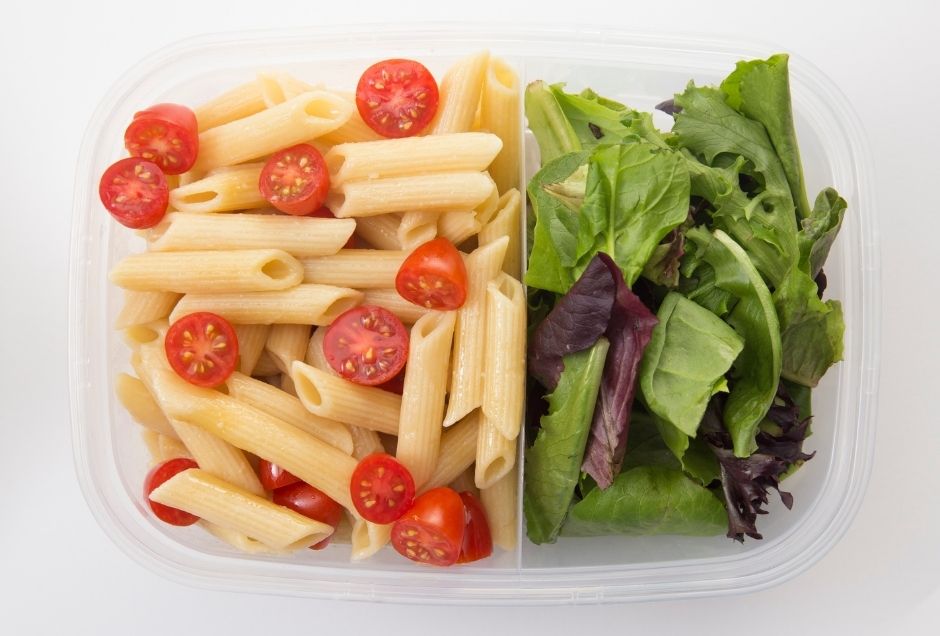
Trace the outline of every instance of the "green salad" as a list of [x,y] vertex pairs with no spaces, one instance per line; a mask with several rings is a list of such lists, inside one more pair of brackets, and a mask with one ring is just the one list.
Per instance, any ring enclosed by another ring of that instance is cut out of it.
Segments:
[[529,290],[529,445],[525,455],[524,506],[528,537],[535,543],[553,542],[558,536],[679,534],[761,538],[756,522],[774,489],[789,509],[793,496],[780,489],[780,481],[813,456],[801,448],[810,431],[811,390],[843,353],[844,322],[840,302],[823,299],[825,261],[842,223],[847,204],[833,188],[824,189],[809,205],[793,120],[786,54],[740,63],[718,87],[694,85],[656,107],[674,117],[671,132],[656,129],[652,116],[587,90],[569,94],[563,85],[536,81],[527,87],[524,109],[540,150],[541,167],[527,186],[530,205],[527,283]]

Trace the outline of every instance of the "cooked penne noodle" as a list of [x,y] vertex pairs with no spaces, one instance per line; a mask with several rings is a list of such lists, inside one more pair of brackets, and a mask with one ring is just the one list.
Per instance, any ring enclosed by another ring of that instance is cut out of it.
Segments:
[[509,242],[503,264],[503,271],[515,278],[521,280],[521,264],[524,257],[522,250],[520,225],[521,221],[522,197],[518,190],[512,189],[503,194],[499,201],[499,209],[490,221],[484,225],[479,234],[479,244],[484,245],[504,236],[509,236]]
[[517,440],[508,438],[500,433],[494,422],[484,413],[481,420],[477,442],[477,448],[475,464],[475,481],[478,488],[482,489],[490,487],[511,470],[515,464],[517,451]]
[[437,115],[431,126],[432,134],[452,133],[471,130],[479,104],[490,53],[485,51],[467,57],[454,64],[443,77],[440,86],[440,101]]
[[517,470],[515,467],[488,488],[481,489],[480,494],[481,501],[485,509],[488,523],[494,545],[508,551],[515,549],[517,544],[518,527],[517,514],[517,491],[518,487]]
[[390,311],[406,324],[412,324],[416,322],[429,311],[427,308],[412,303],[406,300],[399,295],[396,289],[370,289],[365,291],[362,304],[379,305]]
[[162,291],[146,291],[124,290],[124,303],[115,324],[116,330],[152,322],[167,317],[181,296],[179,293]]
[[246,117],[264,110],[266,106],[260,86],[257,81],[251,81],[234,88],[203,104],[195,109],[195,113],[199,132]]
[[236,164],[262,157],[284,148],[315,138],[340,127],[351,117],[354,105],[330,92],[314,90],[300,94],[282,103],[241,119],[206,130],[199,135],[199,152],[193,170],[209,170],[216,167]]
[[410,211],[401,214],[401,221],[398,227],[397,236],[402,248],[406,250],[411,250],[418,246],[435,238],[438,232],[438,219],[442,214],[431,211]]
[[263,164],[246,164],[193,180],[170,191],[169,196],[169,205],[177,211],[187,213],[218,213],[262,207],[267,203],[261,194],[258,185]]
[[283,103],[297,96],[315,89],[310,85],[286,72],[272,71],[257,73],[257,81],[265,106],[269,108]]
[[440,216],[437,226],[439,235],[446,238],[456,245],[459,245],[471,237],[479,233],[481,229],[481,224],[477,219],[474,211],[456,211],[448,212]]
[[353,448],[352,455],[359,460],[372,453],[380,453],[385,452],[380,435],[376,432],[368,429],[353,425],[348,427],[352,438]]
[[176,252],[145,252],[124,257],[110,273],[110,280],[116,285],[130,289],[146,291],[157,291],[166,290],[183,293],[218,292],[244,292],[281,290],[298,285],[303,279],[303,267],[299,261],[286,252],[276,249],[256,250],[202,251]]
[[187,314],[199,311],[208,311],[220,315],[235,324],[301,324],[328,325],[341,313],[359,304],[363,297],[362,293],[353,289],[311,284],[302,284],[287,290],[247,293],[187,294],[179,301],[171,315],[171,320]]
[[140,434],[150,456],[149,466],[153,466],[160,463],[164,460],[160,444],[161,435],[155,431],[148,428],[141,428]]
[[475,410],[465,417],[460,422],[442,432],[436,467],[421,490],[425,490],[449,484],[472,465],[476,457],[477,439],[480,422],[482,415],[479,410]]
[[265,349],[265,345],[271,326],[267,325],[254,325],[246,324],[233,326],[236,332],[239,350],[239,365],[238,370],[245,375],[252,375],[256,365]]
[[403,248],[398,236],[398,229],[402,220],[400,216],[392,213],[366,217],[360,217],[356,219],[356,234],[372,246],[379,249],[398,250]]
[[149,323],[135,325],[127,328],[122,331],[123,339],[126,345],[134,351],[141,346],[155,340],[163,335],[168,326],[167,322],[163,319]]
[[348,182],[331,192],[327,199],[327,205],[338,218],[373,216],[392,212],[415,211],[430,211],[441,212],[457,209],[472,209],[485,200],[492,193],[492,179],[486,173],[465,171],[467,172],[444,172],[361,181]]
[[509,239],[504,237],[473,251],[465,260],[468,277],[468,290],[466,302],[457,312],[457,321],[454,339],[454,350],[450,380],[448,406],[444,426],[450,426],[482,404],[483,390],[483,352],[487,285],[501,270],[503,260]]
[[355,425],[379,432],[398,434],[402,397],[393,393],[371,386],[358,385],[333,374],[315,368],[298,360],[293,365],[291,373],[299,398],[307,410],[316,415],[351,425]]
[[308,342],[304,357],[304,362],[309,365],[320,370],[336,375],[336,373],[329,364],[323,350],[323,341],[327,328],[326,326],[315,328]]
[[279,554],[287,551],[272,548],[260,542],[253,539],[242,533],[232,529],[223,527],[201,519],[198,523],[208,532],[220,540],[226,543],[240,551],[252,554]]
[[349,484],[356,461],[351,456],[308,433],[261,410],[243,403],[228,395],[188,384],[171,372],[160,371],[155,374],[156,392],[163,395],[168,415],[214,433],[235,447],[245,450],[278,465],[326,494],[348,510],[354,511],[349,493]]
[[501,59],[490,58],[486,71],[480,109],[480,124],[481,128],[497,135],[502,140],[502,149],[489,167],[489,171],[497,185],[500,192],[505,192],[519,186],[520,172],[520,155],[522,143],[521,137],[522,133],[519,78],[513,69]]
[[150,249],[157,251],[216,250],[250,250],[276,247],[298,258],[330,255],[338,253],[355,231],[356,225],[355,220],[301,217],[280,215],[242,214],[219,215],[207,214],[169,213],[152,231]]
[[476,132],[409,137],[369,142],[342,144],[334,147],[326,154],[325,159],[330,170],[331,186],[339,186],[346,182],[367,179],[374,179],[439,172],[481,171],[487,168],[500,151],[502,143],[496,135]]
[[252,406],[269,414],[310,434],[344,452],[350,455],[354,450],[354,441],[349,430],[344,424],[312,414],[306,409],[298,398],[264,382],[236,372],[232,374],[226,382],[229,395],[239,401]]
[[459,493],[468,492],[479,498],[480,492],[475,483],[474,469],[471,467],[463,471],[453,480],[448,485],[449,487]]
[[149,496],[149,500],[188,512],[221,527],[249,536],[272,548],[290,550],[308,547],[330,536],[333,530],[331,526],[309,518],[288,508],[278,505],[226,482],[203,470],[192,468],[175,475],[152,491]]
[[[354,142],[365,142],[385,139],[369,127],[363,120],[357,109],[353,108],[352,116],[340,127],[317,138],[318,141],[330,146]],[[350,97],[349,101],[352,103],[354,98]]]
[[372,556],[389,542],[392,524],[376,524],[357,518],[353,523],[351,538],[352,548],[351,557],[355,562]]
[[279,376],[279,386],[281,390],[291,396],[296,397],[296,389],[293,383],[293,381],[289,373],[281,373]]
[[408,364],[405,371],[404,386],[401,401],[400,421],[396,456],[410,471],[418,489],[424,484],[434,471],[438,458],[447,381],[447,371],[456,318],[455,312],[430,312],[415,323],[410,336]]
[[498,209],[500,197],[495,182],[490,178],[491,189],[487,197],[473,209],[476,214],[476,219],[483,225],[489,222],[496,213]]
[[514,439],[520,432],[524,415],[525,361],[526,351],[526,299],[522,283],[502,272],[498,277],[488,284],[486,302],[483,374],[484,378],[482,404],[485,421],[491,423],[505,438]]
[[359,249],[344,249],[333,255],[308,258],[300,260],[304,270],[304,282],[362,289],[395,287],[395,278],[402,263],[410,253],[406,251]]
[[119,373],[115,378],[115,392],[120,402],[128,412],[133,420],[142,426],[159,434],[178,439],[177,434],[155,401],[144,383],[137,378],[124,373]]
[[269,379],[275,376],[279,376],[280,372],[276,362],[269,352],[264,350],[258,360],[252,372],[252,376],[265,378]]
[[310,336],[310,325],[290,324],[277,324],[271,326],[268,338],[265,347],[274,360],[281,373],[290,373],[290,369],[294,360],[303,360],[305,355]]

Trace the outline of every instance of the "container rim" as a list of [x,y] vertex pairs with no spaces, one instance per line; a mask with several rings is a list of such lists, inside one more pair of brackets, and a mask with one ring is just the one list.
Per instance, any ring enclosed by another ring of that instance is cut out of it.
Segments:
[[[729,557],[680,560],[659,567],[659,575],[637,576],[641,566],[620,568],[616,573],[594,567],[541,568],[480,574],[466,571],[454,576],[415,571],[408,586],[401,586],[398,572],[355,571],[325,567],[317,569],[318,579],[286,577],[282,579],[214,571],[210,561],[175,559],[141,543],[113,512],[90,470],[86,414],[86,368],[90,354],[84,339],[87,288],[95,282],[84,266],[89,260],[88,224],[85,205],[92,183],[88,177],[97,131],[101,130],[110,112],[152,72],[180,56],[250,42],[321,40],[358,36],[384,41],[425,36],[436,39],[486,37],[494,48],[507,41],[527,45],[577,43],[579,62],[610,58],[617,48],[646,48],[714,54],[725,65],[727,56],[763,55],[786,48],[751,38],[628,31],[588,25],[561,26],[535,23],[524,28],[482,21],[461,23],[427,22],[405,26],[382,24],[353,24],[206,34],[182,39],[143,58],[116,81],[93,113],[83,137],[76,170],[70,250],[69,294],[69,383],[71,432],[76,474],[82,492],[96,521],[121,549],[139,563],[172,580],[198,587],[354,600],[447,604],[493,604],[615,602],[719,595],[767,588],[792,578],[815,564],[844,534],[861,505],[871,473],[879,375],[880,335],[880,260],[872,162],[863,126],[846,97],[822,71],[798,55],[790,54],[791,69],[841,126],[857,185],[858,203],[855,217],[862,268],[858,275],[861,347],[858,367],[845,372],[854,373],[859,392],[851,397],[857,410],[856,433],[846,466],[852,487],[813,538],[803,537],[798,559],[785,555],[784,541],[776,541],[759,550],[762,564],[742,573],[739,567],[759,551]],[[198,552],[178,545],[180,557],[193,557]],[[372,579],[353,578],[366,572]]]

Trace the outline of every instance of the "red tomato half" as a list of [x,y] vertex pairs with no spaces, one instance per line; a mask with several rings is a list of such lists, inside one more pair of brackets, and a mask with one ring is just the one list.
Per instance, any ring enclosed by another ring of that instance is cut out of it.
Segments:
[[382,136],[395,138],[417,135],[427,127],[433,119],[437,111],[439,100],[438,86],[428,69],[418,62],[405,59],[389,59],[374,64],[365,71],[358,82],[356,93],[356,103],[358,111],[367,125]]
[[442,487],[427,491],[416,499],[412,508],[393,525],[391,535],[392,544],[399,553],[412,560],[433,565],[446,566],[455,564],[460,556],[464,538],[466,521],[464,505],[459,495],[453,489]]
[[401,296],[412,303],[431,309],[440,310],[452,310],[460,308],[466,300],[468,285],[467,271],[463,259],[454,245],[447,238],[436,238],[417,247],[403,262],[396,277],[396,289]]
[[168,187],[164,174],[156,164],[142,159],[132,157],[120,160],[112,165],[105,171],[99,184],[99,196],[106,209],[120,224],[133,229],[148,228],[158,224],[165,214],[168,203]]
[[468,563],[488,557],[493,553],[493,546],[491,533],[485,511],[480,501],[469,491],[459,493],[465,508],[466,518],[466,526],[461,551],[457,563]]
[[337,317],[328,328],[323,341],[324,354],[331,367],[344,378],[358,384],[369,385],[380,385],[399,373],[407,361],[409,342],[408,332],[401,321],[390,311],[375,305],[363,305],[349,310]]
[[377,386],[377,388],[400,395],[403,395],[403,386],[406,369],[404,367],[398,374],[389,380]]
[[[275,490],[272,498],[274,503],[287,507],[307,517],[331,526],[335,529],[343,517],[343,509],[340,505],[317,488],[298,480],[298,482]],[[325,548],[329,543],[333,535],[310,547],[311,549],[318,550]]]
[[267,490],[271,491],[300,482],[301,480],[278,465],[260,458],[258,468],[262,485]]
[[396,520],[411,507],[415,493],[414,481],[408,469],[394,458],[384,453],[373,453],[363,458],[356,467],[353,472],[350,484],[350,492],[353,503],[360,515],[366,520],[374,523],[385,524]]
[[238,359],[238,342],[236,333],[230,323],[222,317],[209,312],[199,312],[184,316],[171,325],[165,336],[165,351],[170,365],[179,376],[194,385],[206,387],[215,387],[225,381],[234,372]]
[[179,526],[187,526],[196,523],[200,518],[187,512],[149,500],[149,495],[159,486],[177,474],[191,468],[198,468],[196,462],[187,458],[174,458],[157,465],[146,476],[144,484],[144,494],[153,513],[161,520],[169,524]]
[[156,105],[137,113],[125,132],[125,146],[132,156],[143,158],[159,165],[165,174],[180,174],[190,169],[195,162],[198,151],[199,141],[196,117],[191,109],[177,104],[165,103]]
[[263,197],[276,209],[291,215],[308,215],[318,210],[322,205],[329,190],[329,172],[321,153],[314,147],[308,144],[299,144],[277,152],[267,161],[260,174],[259,189]]

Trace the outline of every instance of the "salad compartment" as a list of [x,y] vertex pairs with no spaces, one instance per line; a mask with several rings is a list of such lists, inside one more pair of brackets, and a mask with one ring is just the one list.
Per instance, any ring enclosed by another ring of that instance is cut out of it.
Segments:
[[[522,89],[530,81],[566,82],[568,91],[590,87],[605,96],[647,112],[694,80],[698,84],[717,84],[741,58],[764,57],[786,48],[756,43],[642,35],[586,29],[524,29],[502,25],[427,25],[408,29],[368,26],[215,36],[183,41],[144,60],[116,83],[92,118],[83,143],[76,176],[70,282],[70,380],[73,442],[78,479],[93,514],[112,539],[135,560],[176,581],[218,589],[375,601],[507,604],[626,601],[737,593],[768,587],[798,574],[820,559],[845,532],[860,504],[870,472],[876,406],[880,308],[877,240],[870,162],[858,120],[837,88],[809,63],[791,55],[790,71],[794,116],[810,195],[831,183],[849,203],[841,234],[826,261],[827,297],[842,300],[846,326],[844,360],[828,372],[815,393],[813,431],[804,448],[817,455],[784,483],[796,502],[790,511],[774,496],[760,527],[765,539],[740,544],[724,537],[635,537],[563,538],[553,545],[536,546],[525,538],[519,492],[519,547],[474,564],[444,569],[417,567],[388,548],[364,561],[350,562],[348,545],[333,544],[319,553],[306,550],[284,557],[240,553],[198,528],[165,527],[145,512],[140,487],[148,466],[147,451],[133,422],[114,396],[114,375],[129,370],[126,347],[112,326],[121,304],[120,290],[108,283],[107,273],[120,258],[140,248],[142,239],[110,222],[97,197],[98,175],[121,154],[124,125],[142,105],[164,101],[197,104],[268,69],[284,70],[306,80],[351,91],[361,71],[378,59],[401,56],[421,60],[438,78],[456,59],[486,48],[518,70]],[[526,182],[537,166],[535,141],[528,135],[526,142]],[[653,119],[664,130],[672,125],[667,115],[656,112]]]

